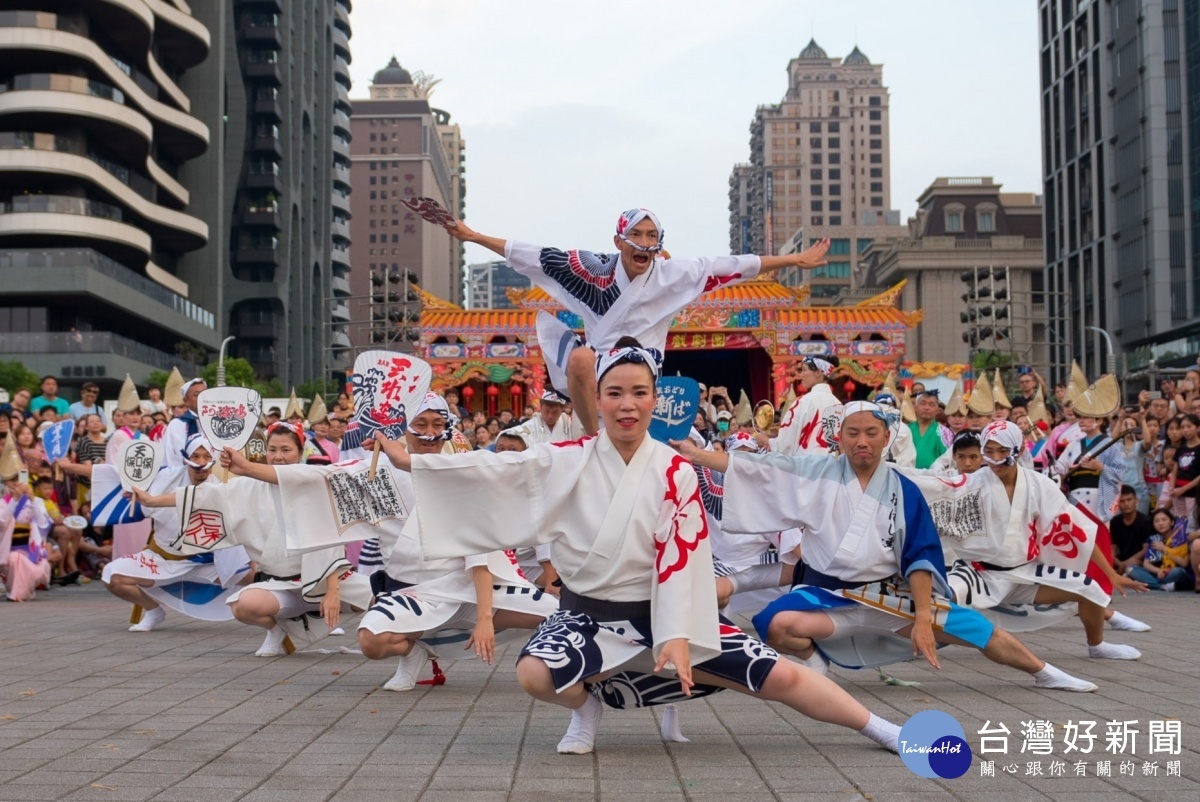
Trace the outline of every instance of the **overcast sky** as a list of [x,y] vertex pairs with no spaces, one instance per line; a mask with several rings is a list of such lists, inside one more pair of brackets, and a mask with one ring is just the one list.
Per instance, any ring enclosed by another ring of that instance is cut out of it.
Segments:
[[[813,3],[796,0],[569,0],[353,0],[352,97],[366,97],[372,75],[395,54],[405,68],[441,78],[432,99],[461,125],[466,143],[466,222],[484,233],[549,245],[610,251],[612,230],[620,210],[639,205],[654,210],[662,219],[668,249],[680,256],[728,254],[728,178],[733,164],[748,160],[749,125],[757,105],[779,103],[786,89],[786,66],[814,36],[831,57],[844,57],[856,44],[875,63],[882,63],[891,103],[892,204],[906,221],[920,192],[939,176],[993,176],[1009,191],[1040,192],[1037,4],[1031,0],[827,0]],[[490,255],[471,246],[467,261],[481,261]]]

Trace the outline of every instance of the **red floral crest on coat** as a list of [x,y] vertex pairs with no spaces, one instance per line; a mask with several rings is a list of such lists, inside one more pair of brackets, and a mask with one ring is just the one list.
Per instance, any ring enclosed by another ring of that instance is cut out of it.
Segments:
[[685,490],[684,480],[689,473],[694,480],[695,474],[690,464],[680,456],[675,456],[667,470],[667,490],[663,500],[675,507],[669,530],[664,539],[656,540],[656,568],[659,584],[664,583],[676,572],[684,569],[691,555],[702,541],[708,537],[708,529],[698,483],[693,481],[689,490]]

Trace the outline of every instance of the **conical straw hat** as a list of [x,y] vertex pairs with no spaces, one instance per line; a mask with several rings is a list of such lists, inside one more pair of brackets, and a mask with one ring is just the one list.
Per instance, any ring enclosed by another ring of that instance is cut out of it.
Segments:
[[1004,384],[1000,369],[997,367],[992,384],[992,393],[995,406],[1011,409],[1012,404],[1008,398],[1004,386]]
[[1114,412],[1120,404],[1119,386],[1114,375],[1106,374],[1075,397],[1072,402],[1076,415],[1080,416],[1100,419],[1105,418]]
[[886,377],[882,387],[882,392],[892,395],[893,398],[900,399],[901,395],[895,383],[895,376],[893,372],[889,372]]
[[163,399],[166,405],[170,407],[185,405],[182,394],[182,387],[184,383],[184,379],[176,366],[172,370],[166,382],[163,392]]
[[1053,419],[1048,410],[1045,404],[1040,387],[1036,391],[1030,402],[1027,412],[1029,419],[1034,422],[1042,421],[1049,425],[1053,423]]
[[1085,375],[1077,362],[1073,361],[1070,376],[1065,393],[1065,401],[1073,403],[1076,396],[1088,389],[1089,383]]
[[297,417],[303,419],[305,416],[304,411],[297,398],[294,387],[292,388],[287,406],[284,412],[282,419],[288,421]]
[[750,423],[753,419],[753,410],[745,390],[741,388],[739,401],[734,410],[733,415],[736,422],[740,425],[745,425]]
[[986,374],[982,374],[978,380],[970,396],[967,406],[968,412],[982,416],[989,416],[993,414],[995,407],[995,400],[991,386]]
[[16,478],[19,472],[26,467],[16,446],[15,437],[10,435],[6,437],[3,449],[0,453],[0,479],[7,480]]
[[127,373],[118,398],[117,408],[122,411],[135,411],[140,409],[140,400],[135,386],[129,374]]
[[784,410],[788,409],[797,397],[793,386],[789,384],[787,392],[784,397],[780,410]]
[[957,381],[951,396],[946,405],[944,413],[948,416],[957,414],[966,416],[967,412],[967,406],[964,400],[963,380],[961,378]]
[[316,423],[328,420],[328,412],[322,396],[317,394],[309,408],[307,420],[307,425],[310,427]]
[[901,415],[903,420],[908,423],[915,422],[917,418],[910,388],[906,388],[900,402]]

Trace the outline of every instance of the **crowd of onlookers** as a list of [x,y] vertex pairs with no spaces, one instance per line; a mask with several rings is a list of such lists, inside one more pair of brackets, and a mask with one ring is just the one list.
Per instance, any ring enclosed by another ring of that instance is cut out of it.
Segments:
[[[1110,521],[1116,567],[1155,587],[1176,588],[1194,587],[1200,548],[1200,526],[1195,499],[1200,498],[1200,370],[1192,370],[1180,379],[1162,379],[1158,390],[1140,392],[1136,403],[1121,406],[1099,425],[1102,431],[1119,441],[1112,450],[1120,456],[1120,509]],[[53,542],[57,581],[80,584],[96,577],[111,554],[111,540],[105,528],[65,526],[70,516],[90,517],[90,467],[105,461],[108,438],[121,427],[156,441],[162,438],[171,419],[186,412],[187,406],[168,406],[159,387],[151,385],[136,411],[113,410],[109,420],[96,383],[84,383],[74,404],[59,396],[56,378],[46,376],[37,390],[18,388],[0,408],[0,447],[11,439],[30,475],[29,491],[44,500],[54,522]],[[1080,426],[1063,384],[1050,389],[1035,370],[1020,373],[1016,387],[1005,403],[996,404],[991,418],[1012,420],[1022,428],[1035,469],[1051,472],[1072,440],[1079,438]],[[539,419],[548,430],[554,430],[560,418],[571,419],[571,405],[566,399],[554,398],[523,406],[520,416],[511,408],[489,413],[466,409],[456,388],[444,392],[462,449],[505,450],[503,433]],[[726,388],[703,386],[694,428],[717,449],[731,433],[754,430],[745,410],[736,410]],[[335,462],[354,413],[350,395],[342,392],[318,420],[304,420],[314,446]],[[39,437],[49,425],[69,418],[77,423],[69,457],[50,466]],[[935,419],[949,430],[950,439],[966,429],[979,429],[985,422],[961,413],[946,415],[945,402],[938,401]],[[274,405],[265,411],[264,427],[282,418],[285,411]],[[919,400],[924,388],[918,381],[909,390]]]

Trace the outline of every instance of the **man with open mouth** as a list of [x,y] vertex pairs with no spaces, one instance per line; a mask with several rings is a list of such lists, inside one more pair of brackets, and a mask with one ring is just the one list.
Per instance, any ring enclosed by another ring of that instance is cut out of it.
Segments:
[[562,250],[479,234],[460,221],[445,222],[445,229],[456,239],[481,245],[504,257],[510,267],[528,278],[583,321],[584,338],[579,338],[563,321],[543,311],[538,314],[538,337],[553,388],[570,397],[586,433],[594,434],[598,427],[595,372],[596,354],[611,350],[619,336],[632,336],[648,347],[664,353],[670,324],[675,315],[705,292],[755,278],[763,273],[790,266],[809,269],[824,265],[830,241],[824,238],[802,252],[779,256],[742,255],[692,259],[671,257],[663,251],[664,231],[655,213],[637,207],[619,215],[613,240],[617,254],[600,254],[579,250]]

